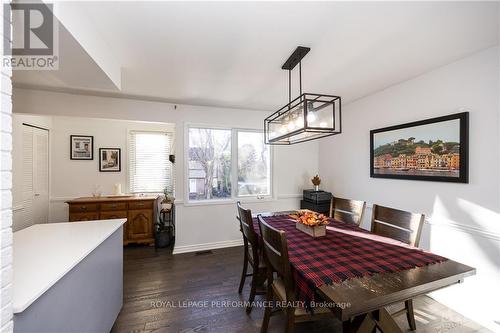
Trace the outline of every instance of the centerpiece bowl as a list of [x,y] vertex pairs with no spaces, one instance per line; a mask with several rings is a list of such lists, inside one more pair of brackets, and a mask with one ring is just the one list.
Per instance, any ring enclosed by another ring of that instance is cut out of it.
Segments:
[[301,231],[313,237],[313,238],[325,236],[326,234],[326,225],[330,223],[327,216],[313,211],[307,210],[300,210],[289,215],[289,216],[296,221],[296,228]]

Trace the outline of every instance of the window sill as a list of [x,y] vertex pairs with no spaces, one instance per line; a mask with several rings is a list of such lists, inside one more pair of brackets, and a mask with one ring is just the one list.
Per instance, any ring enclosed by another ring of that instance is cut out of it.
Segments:
[[240,201],[242,203],[251,203],[270,202],[275,201],[278,199],[270,196],[266,196],[262,198],[250,197],[240,197],[235,199],[235,203],[236,201]]
[[217,205],[229,205],[233,204],[234,205],[239,201],[242,203],[253,203],[270,202],[278,200],[273,197],[265,197],[261,199],[257,199],[256,197],[242,197],[240,198],[223,199],[217,200],[211,200],[189,201],[185,200],[182,202],[179,201],[175,203],[183,204],[186,207],[204,206]]
[[184,200],[183,206],[187,207],[194,206],[201,206],[220,205],[226,205],[235,203],[235,201],[231,199],[222,199],[218,200],[208,200],[192,201]]

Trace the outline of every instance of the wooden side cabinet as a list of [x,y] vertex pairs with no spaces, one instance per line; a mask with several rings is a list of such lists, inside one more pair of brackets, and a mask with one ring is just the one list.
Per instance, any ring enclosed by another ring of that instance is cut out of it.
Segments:
[[154,235],[153,231],[154,219],[154,208],[157,197],[138,197],[132,196],[114,197],[104,197],[96,198],[92,197],[86,198],[78,198],[66,202],[69,206],[69,222],[78,221],[101,220],[109,219],[128,218],[124,226],[124,238],[123,236],[124,245],[131,243],[145,243],[150,244],[154,243]]
[[151,235],[153,235],[153,224],[152,222],[153,218],[151,210],[131,210],[128,212],[127,231],[127,239],[131,241],[141,239],[147,238]]

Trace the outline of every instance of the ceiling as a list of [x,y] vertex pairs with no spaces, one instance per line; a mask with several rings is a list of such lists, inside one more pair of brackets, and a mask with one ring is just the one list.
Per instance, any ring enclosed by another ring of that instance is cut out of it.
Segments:
[[[86,19],[109,47],[112,59],[121,65],[121,94],[147,96],[177,103],[266,110],[274,110],[287,102],[287,73],[281,69],[281,65],[298,45],[312,47],[302,63],[303,91],[340,95],[346,103],[380,90],[499,43],[499,4],[495,2],[247,2],[76,2],[71,4]],[[92,81],[92,75],[86,75],[71,54],[76,52],[67,52],[65,63],[63,79],[53,80],[50,73],[25,71],[14,74],[14,84],[57,88],[103,91],[117,91]],[[293,96],[299,94],[295,83]],[[60,44],[61,49],[75,47]]]
[[58,54],[60,61],[58,65],[59,70],[55,71],[13,71],[13,76],[14,84],[24,84],[37,87],[41,87],[76,88],[88,90],[111,90],[116,89],[116,87],[92,58],[65,27],[60,24],[58,33],[59,47]]

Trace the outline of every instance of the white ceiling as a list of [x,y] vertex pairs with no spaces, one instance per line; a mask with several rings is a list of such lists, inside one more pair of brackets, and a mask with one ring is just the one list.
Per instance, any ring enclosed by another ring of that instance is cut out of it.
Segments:
[[[14,83],[21,84],[27,84],[32,86],[53,87],[67,88],[69,87],[90,90],[98,89],[99,90],[111,90],[116,88],[114,84],[92,58],[66,28],[60,26],[58,31],[59,47],[58,55],[60,60],[58,66],[60,70],[54,71],[14,71]],[[16,26],[13,30],[16,31]]]
[[[499,4],[495,2],[274,2],[237,3],[233,2],[76,2],[72,4],[93,26],[112,51],[112,56],[122,67],[122,88],[120,93],[155,97],[178,103],[271,110],[276,109],[287,102],[287,74],[280,66],[298,45],[312,47],[303,61],[303,90],[309,92],[341,95],[345,103],[421,74],[485,48],[499,44]],[[49,80],[42,77],[51,73],[24,73],[14,76],[15,83],[68,88],[88,89],[93,86],[88,74],[83,83],[76,80]],[[72,75],[82,77],[77,62],[70,59],[63,59],[69,66],[63,69]],[[93,90],[106,90],[96,84]]]

